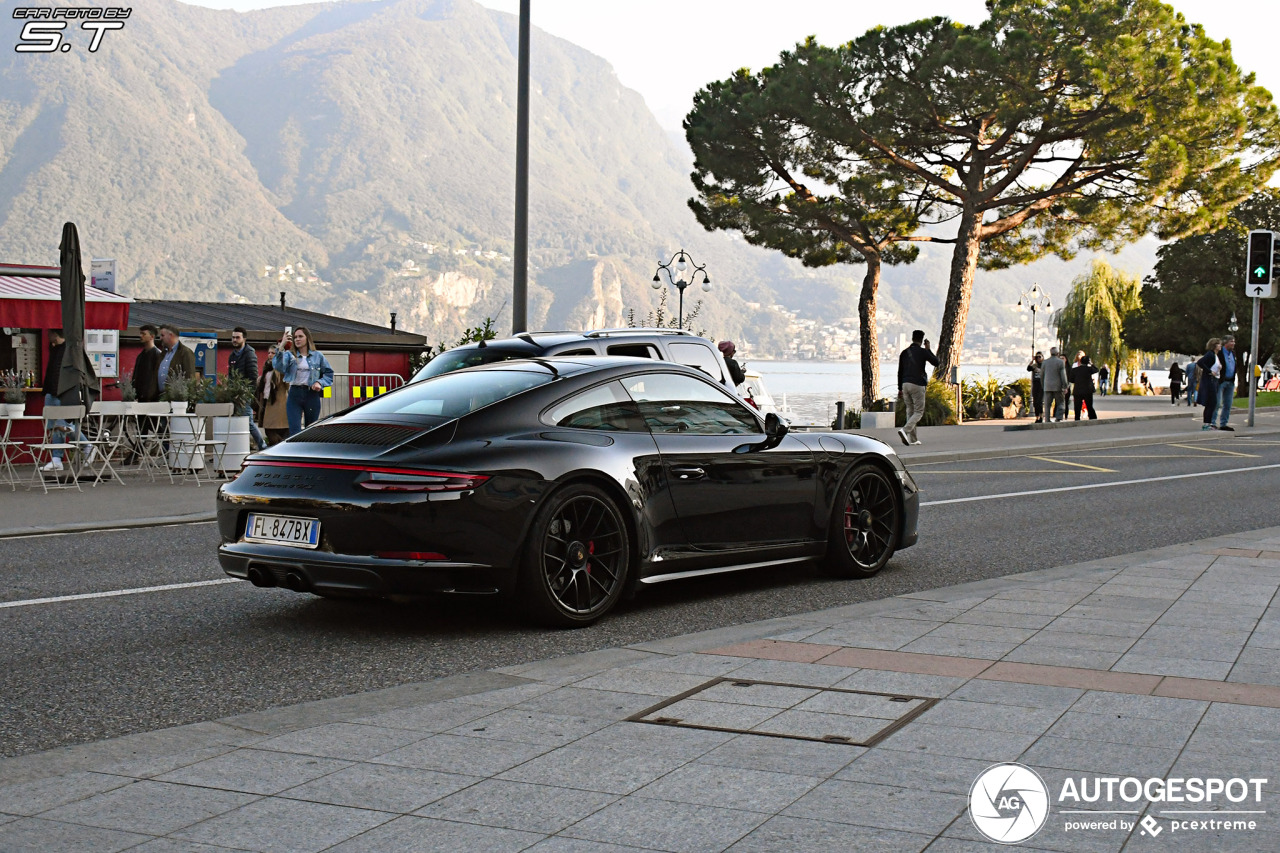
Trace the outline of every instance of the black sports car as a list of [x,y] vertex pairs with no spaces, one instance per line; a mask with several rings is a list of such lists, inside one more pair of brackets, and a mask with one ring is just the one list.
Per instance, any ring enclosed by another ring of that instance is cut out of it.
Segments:
[[243,471],[218,492],[219,559],[227,575],[330,597],[409,595],[439,592],[506,593],[539,622],[568,626],[588,625],[607,613],[627,589],[690,576],[822,558],[833,573],[848,577],[872,576],[898,549],[915,544],[919,489],[887,444],[864,436],[840,433],[790,434],[774,414],[764,418],[697,370],[642,358],[598,357],[515,360],[449,373],[404,387],[337,415],[247,460]]

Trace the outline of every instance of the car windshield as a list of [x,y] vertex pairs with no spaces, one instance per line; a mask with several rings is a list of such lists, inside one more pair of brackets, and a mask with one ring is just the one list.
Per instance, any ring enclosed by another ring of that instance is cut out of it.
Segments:
[[416,383],[425,379],[449,373],[458,370],[506,360],[528,357],[528,353],[521,353],[504,350],[496,347],[486,347],[484,348],[470,348],[453,350],[442,353],[423,366],[414,376],[410,383]]
[[541,370],[492,369],[449,373],[405,386],[395,392],[366,403],[357,410],[361,416],[376,414],[391,415],[427,416],[444,419],[461,417],[483,407],[552,381],[554,374]]

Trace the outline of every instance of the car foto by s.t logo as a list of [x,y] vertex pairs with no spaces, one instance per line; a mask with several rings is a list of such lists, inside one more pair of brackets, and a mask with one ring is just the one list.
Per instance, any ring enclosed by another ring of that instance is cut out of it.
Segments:
[[69,52],[72,48],[71,42],[62,39],[70,21],[79,21],[81,30],[92,33],[88,47],[89,52],[97,52],[106,31],[123,29],[132,12],[131,8],[117,7],[18,7],[13,10],[13,18],[25,21],[15,51],[21,53],[40,53]]
[[1016,763],[996,764],[982,772],[975,781],[970,791],[969,806],[970,817],[975,826],[986,838],[998,843],[1013,844],[1026,840],[1038,832],[1047,820],[1049,809],[1048,789],[1044,781],[1034,770]]

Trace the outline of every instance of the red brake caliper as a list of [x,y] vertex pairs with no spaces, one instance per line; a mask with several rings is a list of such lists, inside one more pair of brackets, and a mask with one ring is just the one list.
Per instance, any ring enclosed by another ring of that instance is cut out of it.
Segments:
[[[588,544],[588,552],[590,555],[594,555],[594,542],[592,539]],[[583,570],[589,575],[591,569],[589,561],[588,561]]]

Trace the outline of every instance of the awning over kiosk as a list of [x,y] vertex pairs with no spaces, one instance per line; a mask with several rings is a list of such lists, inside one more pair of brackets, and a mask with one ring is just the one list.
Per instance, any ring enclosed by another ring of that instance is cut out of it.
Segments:
[[[35,329],[61,328],[62,322],[60,284],[57,274],[58,267],[52,267],[54,277],[23,275],[0,275],[0,327]],[[130,298],[98,289],[85,284],[86,329],[122,329],[128,328]]]

